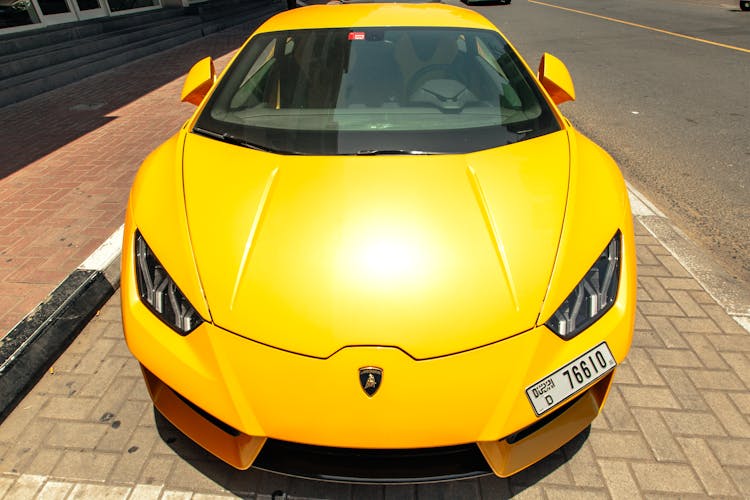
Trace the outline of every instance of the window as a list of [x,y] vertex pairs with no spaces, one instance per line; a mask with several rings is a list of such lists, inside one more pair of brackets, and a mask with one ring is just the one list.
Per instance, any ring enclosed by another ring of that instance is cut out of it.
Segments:
[[197,122],[197,130],[234,136],[251,143],[277,151],[299,154],[354,154],[372,150],[415,151],[437,153],[467,152],[495,147],[559,130],[559,126],[536,85],[517,57],[498,34],[490,31],[449,28],[368,28],[301,30],[260,34],[252,39],[228,71]]

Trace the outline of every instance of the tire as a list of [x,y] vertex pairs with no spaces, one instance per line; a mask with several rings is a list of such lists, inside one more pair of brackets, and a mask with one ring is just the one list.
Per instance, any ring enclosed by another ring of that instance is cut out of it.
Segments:
[[743,11],[750,11],[750,0],[741,0],[739,3],[740,9]]

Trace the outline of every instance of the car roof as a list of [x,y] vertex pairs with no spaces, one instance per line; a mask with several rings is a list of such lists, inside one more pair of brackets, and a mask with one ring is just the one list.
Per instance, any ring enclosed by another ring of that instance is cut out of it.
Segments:
[[334,3],[336,4],[314,5],[293,9],[274,16],[257,29],[256,33],[300,29],[329,28],[401,26],[410,27],[450,27],[473,28],[497,31],[496,27],[480,14],[465,8],[437,3],[406,4],[402,3],[364,3],[346,4]]

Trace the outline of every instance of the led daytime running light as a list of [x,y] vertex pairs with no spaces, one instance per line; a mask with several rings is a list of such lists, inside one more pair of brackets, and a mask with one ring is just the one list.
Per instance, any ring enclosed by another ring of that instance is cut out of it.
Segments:
[[600,318],[614,304],[619,284],[621,256],[621,235],[618,231],[594,264],[584,277],[547,322],[546,326],[562,338],[567,340],[576,336]]
[[139,295],[144,304],[158,317],[165,323],[181,335],[187,335],[201,324],[203,320],[166,271],[145,241],[140,232],[136,232],[135,241],[136,272]]

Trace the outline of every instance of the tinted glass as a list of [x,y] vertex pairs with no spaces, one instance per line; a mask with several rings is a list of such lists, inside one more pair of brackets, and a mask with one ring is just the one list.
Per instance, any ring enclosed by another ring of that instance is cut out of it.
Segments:
[[369,152],[395,152],[462,153],[504,145],[558,130],[559,126],[539,91],[514,54],[498,34],[490,31],[446,28],[354,28],[287,31],[262,34],[252,39],[222,81],[198,121],[195,132],[220,134],[278,152],[294,154],[365,154]]
[[65,0],[38,0],[38,3],[43,14],[46,15],[51,15],[65,13],[70,12],[70,9]]
[[7,0],[0,3],[0,29],[39,23],[39,18],[33,5],[30,0]]
[[158,0],[108,0],[109,7],[112,12],[119,12],[119,11],[157,6],[159,5]]
[[100,8],[99,0],[77,0],[78,9],[82,11],[96,9]]

